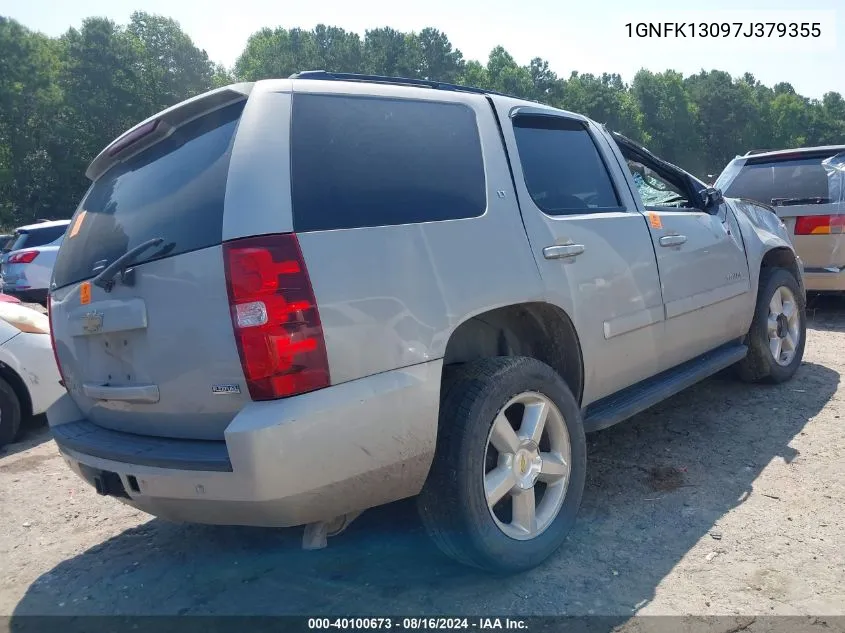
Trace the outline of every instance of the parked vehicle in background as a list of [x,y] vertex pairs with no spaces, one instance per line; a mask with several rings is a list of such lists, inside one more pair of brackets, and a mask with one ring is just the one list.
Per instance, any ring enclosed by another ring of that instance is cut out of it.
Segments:
[[845,291],[845,145],[769,151],[753,151],[730,162],[715,183],[727,196],[750,199],[772,206],[779,217],[785,222],[796,250],[805,263],[805,283],[808,291]]
[[0,446],[13,441],[18,435],[22,422],[34,415],[43,414],[65,391],[61,383],[50,341],[48,317],[40,312],[18,304],[1,301],[0,306]]
[[3,292],[19,297],[23,302],[46,304],[46,300],[53,268],[59,248],[68,225],[69,220],[43,222],[18,228],[15,233],[16,237],[8,253],[3,256],[1,273],[3,284]]
[[177,521],[268,526],[306,525],[302,544],[316,548],[365,508],[416,495],[425,527],[442,550],[457,560],[486,569],[516,571],[537,565],[559,547],[576,519],[587,466],[585,434],[617,423],[730,365],[747,381],[786,381],[802,362],[805,328],[801,267],[781,222],[763,206],[725,199],[692,176],[582,116],[478,89],[422,81],[316,73],[233,85],[182,102],[131,129],[99,154],[86,171],[93,184],[74,215],[54,269],[49,304],[56,354],[68,392],[47,412],[53,436],[69,466],[96,489],[152,514]]

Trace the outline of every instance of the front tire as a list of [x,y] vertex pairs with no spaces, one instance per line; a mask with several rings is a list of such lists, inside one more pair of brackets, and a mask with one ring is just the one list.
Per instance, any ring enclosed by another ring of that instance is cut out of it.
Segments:
[[0,447],[5,445],[14,441],[18,435],[20,429],[21,417],[21,407],[19,399],[10,385],[5,381],[0,378]]
[[559,548],[573,525],[582,498],[586,469],[586,444],[579,406],[563,379],[552,368],[530,357],[504,357],[474,361],[452,371],[447,367],[441,402],[437,450],[429,477],[417,501],[422,521],[432,539],[445,554],[460,562],[494,572],[514,573],[535,567]]
[[756,311],[747,337],[748,355],[736,366],[741,379],[748,382],[760,382],[781,383],[791,379],[802,361],[806,337],[806,301],[797,280],[790,271],[780,268],[763,268],[760,277]]

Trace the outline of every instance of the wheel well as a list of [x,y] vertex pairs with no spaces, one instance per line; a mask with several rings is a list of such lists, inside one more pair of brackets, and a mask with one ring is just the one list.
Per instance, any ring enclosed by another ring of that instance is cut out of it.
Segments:
[[789,248],[783,247],[778,247],[766,252],[761,263],[761,268],[772,268],[776,267],[786,269],[793,273],[803,292],[804,289],[803,281],[795,255]]
[[32,415],[32,404],[29,392],[23,380],[11,367],[4,363],[0,362],[0,378],[7,382],[15,393],[19,400],[21,408],[21,414],[23,421]]
[[574,326],[564,311],[550,304],[537,302],[512,305],[492,310],[468,319],[453,332],[447,344],[444,360],[444,366],[463,363],[482,358],[505,356],[527,356],[541,361],[552,367],[561,375],[580,405],[583,389],[583,364],[580,346]]

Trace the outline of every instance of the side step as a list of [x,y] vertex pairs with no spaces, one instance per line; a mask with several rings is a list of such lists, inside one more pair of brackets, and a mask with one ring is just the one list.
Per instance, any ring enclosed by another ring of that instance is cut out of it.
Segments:
[[746,356],[748,349],[746,345],[737,343],[730,343],[687,362],[602,399],[590,405],[583,411],[584,427],[586,432],[596,431],[610,427],[631,417],[741,360]]

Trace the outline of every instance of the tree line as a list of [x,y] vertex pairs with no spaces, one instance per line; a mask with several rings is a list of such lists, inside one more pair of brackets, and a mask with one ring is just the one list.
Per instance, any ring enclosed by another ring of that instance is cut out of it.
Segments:
[[166,107],[211,88],[233,82],[285,76],[308,69],[410,77],[474,85],[580,112],[642,143],[661,156],[702,177],[717,174],[732,157],[747,150],[845,143],[845,102],[838,92],[828,92],[820,99],[803,98],[788,82],[766,87],[749,72],[737,78],[716,69],[688,76],[672,70],[663,72],[639,71],[628,84],[615,73],[557,75],[541,57],[521,66],[501,45],[492,50],[486,62],[466,59],[443,32],[433,28],[408,33],[385,27],[365,31],[364,37],[337,27],[320,25],[312,30],[265,28],[253,34],[232,69],[214,63],[172,19],[137,11],[124,26],[104,18],[90,18],[55,39],[31,30],[13,20],[0,16],[0,226],[10,227],[41,218],[69,218],[89,183],[83,174],[88,163],[108,143],[133,124]]

